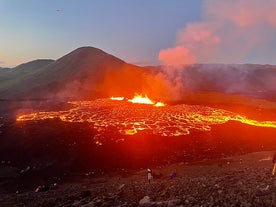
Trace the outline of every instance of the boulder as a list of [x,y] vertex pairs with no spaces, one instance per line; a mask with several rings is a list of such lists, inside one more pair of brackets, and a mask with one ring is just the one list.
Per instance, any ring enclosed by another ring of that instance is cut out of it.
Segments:
[[151,202],[151,200],[149,196],[144,196],[139,202],[139,206],[145,206],[145,204],[147,204]]

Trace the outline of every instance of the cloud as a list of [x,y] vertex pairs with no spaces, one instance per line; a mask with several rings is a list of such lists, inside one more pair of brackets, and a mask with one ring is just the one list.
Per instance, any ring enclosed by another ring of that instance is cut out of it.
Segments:
[[271,63],[271,61],[275,61],[273,57],[276,55],[276,42],[275,38],[276,32],[276,1],[274,0],[225,0],[205,0],[203,6],[203,21],[190,23],[178,32],[176,42],[174,47],[168,49],[164,49],[159,52],[159,60],[164,64],[175,64],[188,62],[193,63],[189,60],[194,60],[199,63],[212,63],[216,62],[225,63],[239,63],[252,61],[253,62],[264,62]]

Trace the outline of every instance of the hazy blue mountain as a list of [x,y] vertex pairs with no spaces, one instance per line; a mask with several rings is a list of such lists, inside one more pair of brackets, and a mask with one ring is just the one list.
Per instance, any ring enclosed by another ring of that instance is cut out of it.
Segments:
[[[133,84],[141,85],[141,78],[143,73],[143,69],[133,65],[128,64],[121,60],[99,49],[91,47],[81,47],[55,61],[49,60],[44,60],[34,61],[20,65],[12,69],[0,71],[0,77],[1,81],[0,88],[0,99],[33,99],[56,98],[88,98],[96,96],[106,96],[117,91],[129,92]],[[125,76],[129,73],[130,80],[121,78]],[[120,87],[120,85],[127,86],[124,88]]]

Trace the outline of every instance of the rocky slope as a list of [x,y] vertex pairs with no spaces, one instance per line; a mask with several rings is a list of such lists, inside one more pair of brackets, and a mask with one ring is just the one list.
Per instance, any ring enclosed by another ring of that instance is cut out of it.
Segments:
[[[78,206],[86,207],[99,206],[189,206],[242,206],[246,207],[253,206],[276,206],[276,178],[271,177],[271,170],[272,166],[271,159],[273,152],[259,152],[241,156],[231,157],[215,160],[207,160],[196,163],[183,163],[167,166],[162,166],[152,169],[156,173],[162,173],[164,177],[153,179],[152,183],[148,183],[146,179],[146,168],[136,172],[130,172],[123,169],[116,173],[105,174],[99,177],[93,176],[93,171],[82,175],[63,176],[50,182],[58,182],[58,189],[35,193],[34,190],[37,186],[33,186],[33,190],[25,192],[1,193],[0,200],[1,206]],[[174,169],[177,173],[177,177],[170,180],[169,175]]]

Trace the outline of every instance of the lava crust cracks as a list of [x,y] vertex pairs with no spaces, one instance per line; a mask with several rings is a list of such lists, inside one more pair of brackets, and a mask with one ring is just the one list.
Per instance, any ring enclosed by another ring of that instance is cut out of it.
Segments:
[[72,104],[72,108],[68,110],[56,111],[45,111],[26,114],[22,114],[17,117],[17,121],[23,121],[40,120],[58,118],[63,121],[68,122],[86,122],[91,123],[91,126],[97,130],[99,134],[105,132],[107,128],[112,127],[122,134],[125,135],[132,135],[143,131],[147,133],[163,136],[180,136],[189,134],[192,129],[206,131],[211,130],[211,125],[223,124],[229,121],[237,121],[246,124],[263,127],[271,127],[276,128],[276,121],[263,121],[251,120],[244,116],[228,111],[222,109],[218,109],[200,105],[188,105],[184,104],[174,105],[168,105],[164,107],[155,107],[151,105],[139,104],[135,104],[124,101],[117,101],[106,99],[99,99],[92,101],[78,101],[68,102]]

